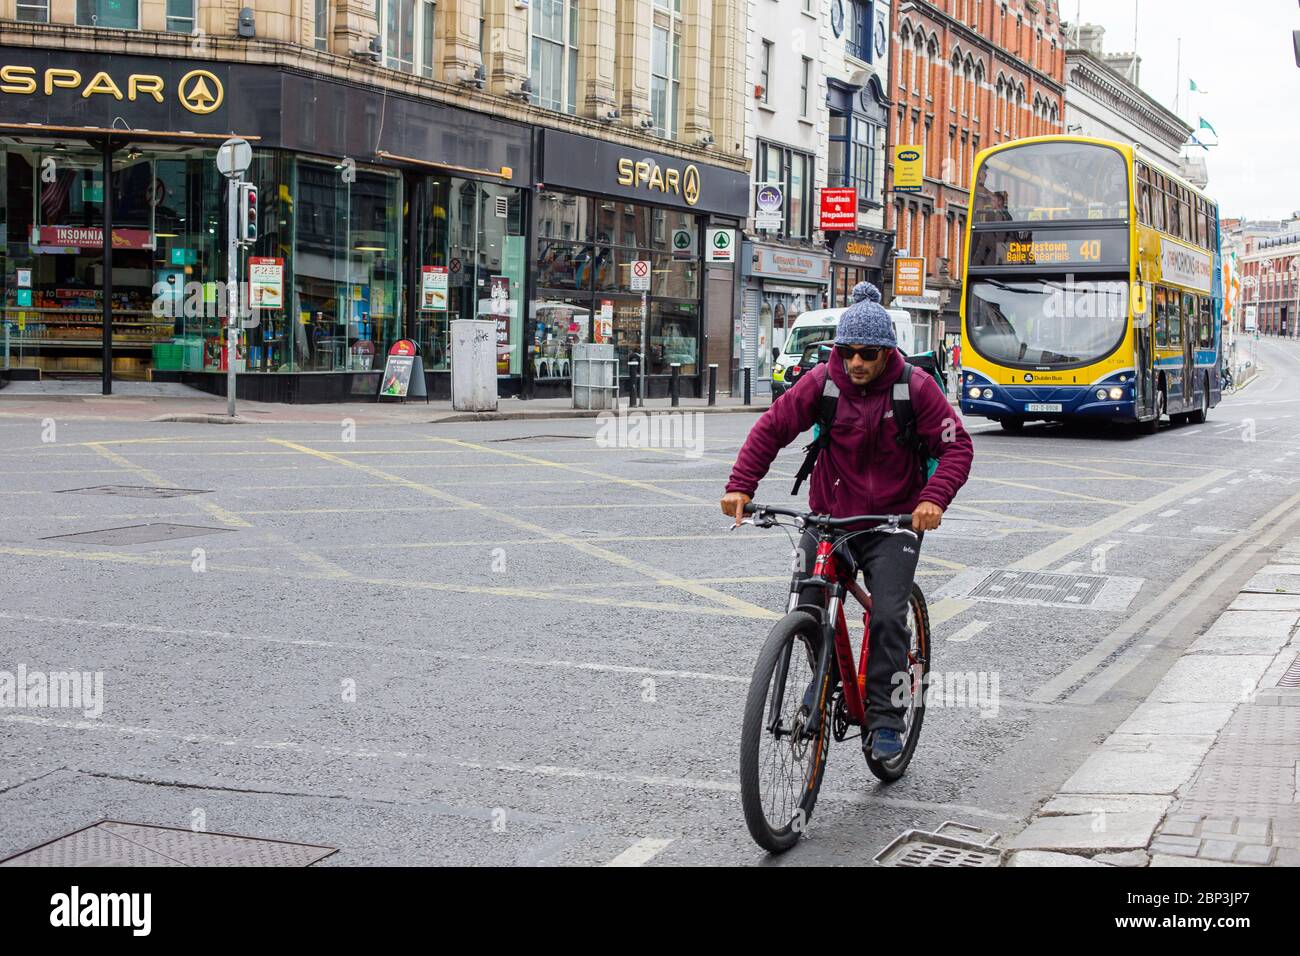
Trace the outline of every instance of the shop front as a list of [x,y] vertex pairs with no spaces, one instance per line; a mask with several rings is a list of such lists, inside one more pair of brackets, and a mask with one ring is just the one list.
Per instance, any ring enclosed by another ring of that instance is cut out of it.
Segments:
[[[97,375],[178,380],[224,395],[227,369],[234,362],[240,397],[279,401],[332,401],[376,395],[386,352],[400,338],[414,338],[423,353],[430,394],[449,394],[448,323],[454,318],[495,317],[499,323],[499,388],[504,395],[522,388],[528,179],[532,158],[530,128],[458,109],[277,67],[0,47],[0,116],[0,271],[10,367],[45,375]],[[215,166],[217,146],[232,133],[250,141],[254,159],[244,178],[258,186],[255,239],[240,258],[241,333],[233,356],[226,348],[226,181]]]
[[643,363],[647,396],[668,395],[673,366],[678,365],[683,395],[702,395],[706,362],[729,363],[729,337],[709,336],[710,325],[730,328],[734,255],[711,265],[704,245],[713,228],[734,231],[747,206],[747,181],[743,173],[560,131],[544,130],[541,135],[538,188],[533,198],[532,262],[533,286],[524,335],[526,346],[524,372],[533,396],[544,397],[570,394],[573,345],[580,343],[613,344],[624,394],[631,390],[630,362]]
[[832,278],[829,303],[831,307],[846,307],[852,303],[852,290],[857,283],[867,281],[883,289],[884,266],[892,250],[893,234],[872,230],[860,230],[855,233],[840,233],[831,246]]
[[914,334],[914,350],[917,354],[952,345],[951,340],[945,339],[943,320],[941,314],[941,292],[933,291],[919,296],[895,296],[890,304],[890,308],[906,310],[911,316]]
[[742,367],[752,368],[752,381],[755,394],[770,393],[773,361],[795,321],[802,313],[827,307],[831,275],[831,257],[824,251],[817,251],[805,246],[789,246],[747,241],[742,248],[743,306],[741,325]]

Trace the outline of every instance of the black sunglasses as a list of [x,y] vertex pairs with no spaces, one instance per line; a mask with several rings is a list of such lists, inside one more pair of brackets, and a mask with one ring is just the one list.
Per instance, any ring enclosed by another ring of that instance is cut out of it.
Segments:
[[878,359],[882,351],[882,347],[857,347],[846,345],[836,345],[835,348],[838,355],[846,361],[850,360],[856,355],[868,362],[873,362]]

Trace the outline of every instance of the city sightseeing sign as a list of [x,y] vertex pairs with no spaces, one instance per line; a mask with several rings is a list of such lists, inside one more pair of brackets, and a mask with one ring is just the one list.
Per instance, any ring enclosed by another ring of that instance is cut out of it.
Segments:
[[[85,101],[97,96],[108,96],[120,101],[134,102],[148,98],[160,103],[167,102],[166,80],[160,75],[148,73],[132,73],[115,78],[107,71],[101,70],[88,77],[77,69],[52,67],[41,70],[31,66],[9,64],[0,66],[0,93],[12,95],[78,96]],[[189,112],[199,115],[211,114],[224,102],[224,86],[216,75],[206,69],[193,69],[183,75],[177,83],[174,93],[175,99]]]

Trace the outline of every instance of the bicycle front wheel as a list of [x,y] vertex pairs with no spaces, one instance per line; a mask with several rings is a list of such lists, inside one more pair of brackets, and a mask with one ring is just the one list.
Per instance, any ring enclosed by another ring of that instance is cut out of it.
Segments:
[[831,732],[829,705],[831,679],[829,674],[815,687],[818,656],[823,638],[819,623],[806,612],[790,612],[776,624],[763,645],[749,688],[743,720],[740,760],[741,801],[749,833],[760,846],[775,854],[793,847],[810,820],[824,773]]

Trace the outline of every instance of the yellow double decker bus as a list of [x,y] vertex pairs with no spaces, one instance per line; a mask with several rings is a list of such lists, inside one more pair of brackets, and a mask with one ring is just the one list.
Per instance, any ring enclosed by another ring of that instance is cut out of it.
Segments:
[[1132,145],[1079,136],[1052,135],[1016,140],[981,151],[975,161],[963,278],[961,406],[963,413],[997,420],[1009,432],[1018,432],[1027,421],[1083,418],[1134,424],[1153,434],[1166,414],[1173,422],[1201,422],[1220,399],[1222,280],[1217,205],[1192,185],[1151,160]]

